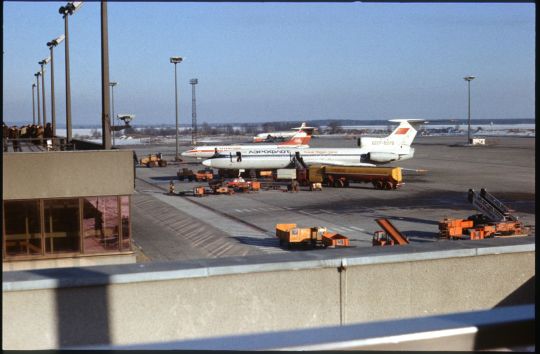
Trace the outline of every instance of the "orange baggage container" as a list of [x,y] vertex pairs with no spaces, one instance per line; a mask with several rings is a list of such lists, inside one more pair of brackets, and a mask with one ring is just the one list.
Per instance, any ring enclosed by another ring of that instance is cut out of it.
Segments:
[[252,181],[251,184],[251,189],[254,191],[259,191],[260,189],[260,182],[258,181]]
[[346,236],[336,233],[330,233],[326,232],[322,234],[324,244],[328,247],[345,247],[349,246],[349,240]]

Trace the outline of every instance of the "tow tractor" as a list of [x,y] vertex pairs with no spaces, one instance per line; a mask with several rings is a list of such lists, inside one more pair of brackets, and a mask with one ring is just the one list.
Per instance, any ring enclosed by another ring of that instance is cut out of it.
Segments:
[[530,233],[530,228],[524,225],[516,216],[511,213],[514,211],[506,206],[499,200],[482,188],[479,194],[472,189],[468,190],[468,201],[481,213],[469,216],[467,219],[454,219],[446,218],[439,223],[439,237],[445,239],[468,239],[475,240],[496,237],[521,236],[526,236]]

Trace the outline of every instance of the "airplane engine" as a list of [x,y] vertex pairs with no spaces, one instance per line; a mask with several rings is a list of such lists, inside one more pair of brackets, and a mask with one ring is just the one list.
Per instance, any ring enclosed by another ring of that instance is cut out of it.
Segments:
[[368,154],[368,158],[370,161],[382,163],[394,161],[400,159],[400,155],[396,154],[397,153],[383,152],[372,152]]

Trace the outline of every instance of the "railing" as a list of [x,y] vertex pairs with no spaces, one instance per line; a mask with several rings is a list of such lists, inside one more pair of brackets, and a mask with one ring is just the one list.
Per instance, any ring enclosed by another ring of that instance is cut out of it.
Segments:
[[75,145],[72,143],[67,143],[66,138],[54,137],[49,137],[47,138],[42,137],[38,138],[3,138],[3,152],[44,151],[64,151],[75,150]]

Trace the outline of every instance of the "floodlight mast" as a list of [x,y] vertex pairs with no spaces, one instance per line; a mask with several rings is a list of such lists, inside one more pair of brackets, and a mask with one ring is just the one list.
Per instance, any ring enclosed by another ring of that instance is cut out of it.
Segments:
[[37,99],[38,117],[38,125],[41,125],[41,119],[40,100],[40,91],[39,78],[41,74],[39,71],[34,74],[35,78],[36,76],[37,90]]
[[50,50],[51,66],[50,64],[51,70],[51,113],[52,129],[52,133],[53,137],[56,137],[56,127],[55,104],[55,100],[54,93],[55,95],[54,82],[54,53],[53,49],[62,42],[65,38],[64,33],[58,37],[47,43],[47,47],[48,46]]
[[176,56],[178,57],[170,57],[170,62],[174,64],[175,72],[175,100],[176,122],[176,148],[175,161],[180,161],[180,159],[178,153],[178,100],[178,96],[177,75],[177,71],[176,64],[180,63],[184,60],[182,59],[184,58]]
[[470,87],[470,83],[474,78],[475,80],[475,76],[469,76],[471,75],[464,77],[464,80],[467,81],[468,85],[468,128],[467,143],[470,144],[472,143],[471,138],[470,129],[471,131],[471,104]]
[[45,90],[45,86],[44,81],[45,73],[44,66],[50,61],[50,57],[48,57],[37,63],[41,66],[42,91],[42,96],[43,116],[43,124],[44,128],[47,122],[46,119],[46,109]]

